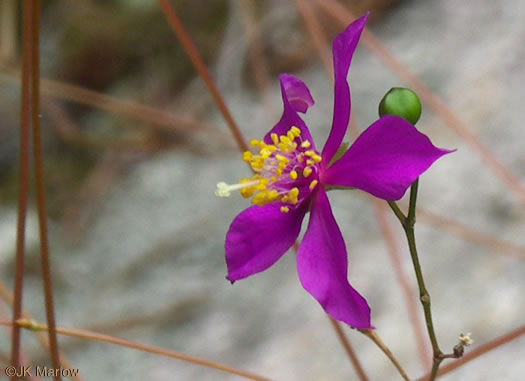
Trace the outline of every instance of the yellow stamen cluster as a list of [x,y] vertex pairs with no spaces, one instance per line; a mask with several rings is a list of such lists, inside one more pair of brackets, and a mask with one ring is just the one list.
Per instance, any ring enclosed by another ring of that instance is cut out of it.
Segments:
[[[242,159],[249,164],[256,174],[250,178],[241,179],[237,184],[230,186],[224,183],[218,184],[216,194],[220,196],[229,196],[231,190],[240,190],[241,195],[246,198],[251,198],[252,203],[261,205],[276,201],[291,204],[281,206],[280,211],[287,214],[290,210],[290,205],[295,205],[299,202],[300,190],[295,184],[304,184],[300,178],[306,178],[311,176],[317,165],[321,160],[321,156],[313,150],[309,149],[312,145],[310,141],[301,139],[301,130],[293,125],[285,135],[278,136],[275,132],[270,134],[272,144],[268,144],[261,140],[254,139],[250,141],[250,145],[258,147],[258,154],[249,151],[243,152]],[[309,184],[308,188],[312,191],[318,185],[318,180],[314,179]]]

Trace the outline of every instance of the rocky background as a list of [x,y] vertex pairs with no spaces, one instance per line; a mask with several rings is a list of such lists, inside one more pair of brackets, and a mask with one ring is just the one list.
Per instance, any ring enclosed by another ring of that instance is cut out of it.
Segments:
[[[44,80],[42,119],[45,136],[51,243],[57,322],[62,326],[89,329],[222,362],[279,380],[352,380],[357,378],[320,306],[299,286],[292,251],[266,272],[231,285],[225,280],[223,243],[230,221],[248,205],[243,198],[216,199],[213,192],[218,181],[232,182],[249,174],[221,117],[155,2],[127,1],[47,1],[42,12],[41,63]],[[416,230],[423,269],[433,303],[434,320],[442,350],[450,351],[460,333],[472,332],[475,347],[525,324],[525,203],[495,174],[465,140],[426,107],[418,126],[437,146],[459,149],[436,163],[420,180],[420,215]],[[387,1],[341,1],[358,15],[371,8],[370,29],[403,65],[421,78],[523,184],[525,177],[524,132],[522,123],[525,76],[525,5],[521,0],[462,2],[451,0]],[[292,1],[200,1],[172,2],[213,75],[235,119],[247,139],[262,136],[278,118],[281,108],[277,77],[280,72],[295,73],[309,85],[316,104],[305,117],[316,141],[324,141],[331,125],[332,85]],[[350,282],[370,301],[376,330],[414,379],[423,373],[410,318],[371,202],[363,193],[355,192],[330,192],[332,206],[348,246]],[[7,20],[18,20],[18,2],[5,0],[0,5],[2,16],[0,88],[0,278],[12,287],[16,216],[16,173],[19,89],[17,76],[19,44],[16,24],[9,30]],[[61,347],[85,380],[231,380],[239,378],[175,360],[111,345],[60,337]],[[404,84],[361,43],[349,74],[354,117],[361,130],[376,119],[377,105],[386,89]],[[525,338],[521,338],[447,375],[442,380],[521,380],[525,369]],[[35,210],[30,208],[24,308],[39,320],[45,322]],[[400,379],[391,364],[367,338],[351,329],[345,331],[371,380]],[[390,212],[388,218],[416,299],[417,295],[409,257],[400,226]],[[24,350],[33,364],[45,364],[49,358],[28,332],[24,334]],[[511,243],[512,247],[466,236],[458,223]],[[343,28],[320,10],[315,10],[329,39]],[[264,72],[254,72],[251,57],[254,51],[264,58]],[[0,354],[9,354],[10,338],[4,329],[0,334]],[[64,86],[64,82],[113,97],[105,98]],[[159,127],[164,112],[180,119],[166,127]],[[429,212],[452,220],[438,224]],[[2,319],[9,318],[9,308],[1,306]]]

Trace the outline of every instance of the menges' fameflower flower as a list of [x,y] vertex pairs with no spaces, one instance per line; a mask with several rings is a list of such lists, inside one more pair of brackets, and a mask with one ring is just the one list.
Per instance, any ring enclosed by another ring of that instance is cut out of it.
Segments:
[[316,148],[309,131],[297,112],[305,113],[314,102],[309,90],[303,82],[291,75],[281,74],[280,81],[284,111],[280,120],[261,141],[253,139],[250,143],[257,148],[255,152],[246,151],[242,159],[250,164],[255,174],[232,185],[217,183],[217,196],[229,196],[235,189],[255,204],[242,212],[233,220],[226,237],[225,254],[228,274],[227,279],[233,282],[265,270],[277,261],[294,243],[300,232],[303,218],[310,211],[309,225],[297,252],[297,268],[300,281],[305,289],[316,299],[331,317],[359,329],[373,328],[370,321],[370,309],[366,301],[347,281],[347,254],[343,237],[332,213],[325,187],[351,187],[360,189],[382,199],[391,201],[400,199],[411,184],[437,159],[450,151],[437,148],[411,124],[400,117],[389,115],[383,116],[366,129],[339,159],[329,165],[341,145],[350,117],[350,90],[346,79],[352,57],[366,21],[367,14],[352,23],[333,42],[333,59],[335,86],[333,119],[330,133],[322,150]]

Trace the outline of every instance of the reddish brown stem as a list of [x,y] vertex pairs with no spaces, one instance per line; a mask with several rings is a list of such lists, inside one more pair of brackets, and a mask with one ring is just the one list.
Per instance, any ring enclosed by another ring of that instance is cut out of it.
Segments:
[[249,46],[248,55],[249,63],[252,70],[254,80],[263,102],[266,111],[269,117],[273,117],[276,113],[272,98],[266,90],[270,81],[270,76],[261,41],[260,28],[258,27],[255,15],[255,4],[254,0],[242,0],[239,4],[242,15],[245,32],[246,36],[246,40]]
[[[4,300],[6,304],[12,307],[15,299],[3,282],[0,279],[0,299]],[[38,331],[33,331],[34,335],[41,345],[45,350],[49,350],[49,344],[48,335]],[[60,354],[61,363],[61,367],[64,368],[70,369],[74,368],[64,353]],[[22,311],[22,315],[23,319],[27,319],[31,320],[33,318],[26,312]],[[84,381],[78,374],[76,375],[72,375],[72,379],[75,381]],[[11,329],[12,325],[11,323],[5,324]]]
[[328,41],[322,31],[321,25],[312,8],[305,0],[294,0],[295,5],[302,18],[320,58],[325,70],[330,77],[333,77],[332,68],[332,61],[330,53]]
[[[93,341],[103,342],[163,356],[180,360],[232,374],[248,379],[259,381],[271,381],[271,379],[243,370],[231,367],[227,365],[196,357],[154,346],[147,345],[108,335],[85,330],[57,327],[56,332],[62,335]],[[14,323],[7,321],[0,321],[0,325],[9,326],[17,326],[29,329],[35,331],[47,331],[48,327],[35,321],[26,319],[21,319]]]
[[331,323],[340,341],[358,376],[359,380],[364,381],[368,381],[368,378],[362,367],[360,362],[356,355],[347,338],[344,332],[341,327],[341,324],[333,319],[327,315],[327,316]]
[[183,46],[194,66],[205,83],[218,108],[227,124],[241,152],[247,151],[248,147],[244,139],[242,134],[234,121],[232,116],[217,88],[213,80],[201,58],[179,19],[176,13],[167,0],[158,0],[165,16],[177,37]]
[[[17,368],[21,365],[20,352],[20,343],[21,335],[20,328],[14,322],[22,317],[22,308],[23,286],[25,254],[25,229],[27,209],[28,189],[29,163],[30,125],[31,97],[31,57],[32,53],[31,44],[31,29],[33,13],[32,9],[33,5],[32,1],[25,1],[23,8],[23,49],[21,99],[20,139],[19,158],[18,187],[17,224],[16,251],[14,285],[13,324],[13,332],[11,342],[11,365]],[[12,376],[10,381],[15,381],[16,377]]]
[[[31,109],[32,119],[33,145],[35,179],[37,210],[39,227],[41,263],[47,324],[49,328],[48,332],[50,348],[51,362],[54,369],[60,368],[60,362],[56,331],[51,272],[50,268],[49,249],[47,233],[47,213],[45,189],[44,174],[42,163],[43,158],[40,126],[40,92],[39,69],[39,44],[40,12],[40,0],[33,0],[33,5],[32,9],[33,15],[31,27],[32,31],[31,50],[32,48],[31,59],[32,105]],[[55,381],[61,381],[60,373],[54,376]]]

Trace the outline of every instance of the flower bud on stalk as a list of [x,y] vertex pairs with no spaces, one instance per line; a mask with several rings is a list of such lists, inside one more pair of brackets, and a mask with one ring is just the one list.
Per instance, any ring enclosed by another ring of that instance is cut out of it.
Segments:
[[421,114],[421,103],[416,93],[409,89],[394,87],[389,90],[382,99],[379,106],[379,114],[381,117],[385,115],[395,115],[400,117],[415,125],[419,119]]

